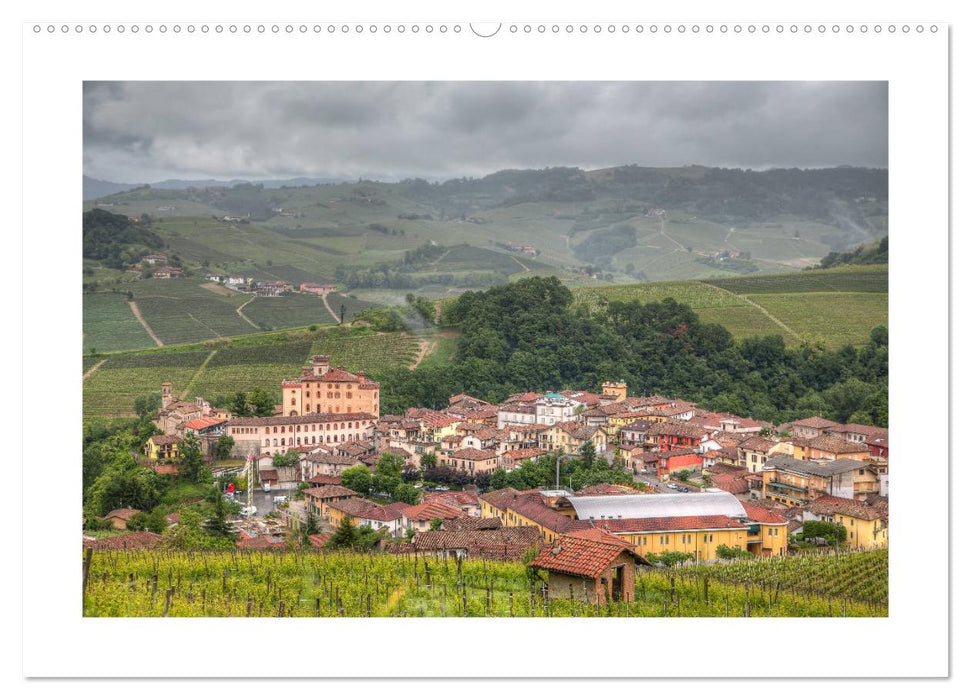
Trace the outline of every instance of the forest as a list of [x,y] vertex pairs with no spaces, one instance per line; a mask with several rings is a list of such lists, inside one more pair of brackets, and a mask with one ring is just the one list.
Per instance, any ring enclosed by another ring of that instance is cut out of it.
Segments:
[[376,376],[382,383],[382,413],[399,413],[409,406],[444,408],[450,395],[465,393],[498,403],[513,393],[568,388],[593,390],[604,381],[626,380],[631,395],[661,394],[698,403],[703,408],[779,423],[817,414],[837,421],[887,426],[888,414],[888,330],[881,325],[871,330],[869,343],[859,348],[847,345],[833,350],[812,343],[789,348],[780,336],[751,337],[738,342],[723,326],[701,322],[689,306],[668,299],[652,303],[611,301],[602,311],[571,307],[572,293],[556,277],[533,277],[484,291],[468,291],[446,308],[443,323],[461,330],[455,358],[448,366],[389,370]]

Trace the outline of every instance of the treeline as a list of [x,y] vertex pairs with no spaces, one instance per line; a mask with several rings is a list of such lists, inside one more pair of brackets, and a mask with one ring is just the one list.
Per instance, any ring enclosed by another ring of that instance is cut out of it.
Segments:
[[612,302],[600,312],[571,308],[571,293],[556,277],[534,277],[484,291],[467,292],[445,308],[443,323],[461,329],[455,360],[448,367],[392,370],[381,374],[383,413],[399,413],[409,406],[445,407],[451,394],[468,393],[496,403],[515,392],[564,388],[595,389],[604,381],[626,380],[632,395],[660,394],[692,401],[709,410],[730,412],[776,423],[816,414],[835,420],[887,426],[888,389],[888,340],[886,327],[875,328],[866,347],[845,346],[834,351],[817,344],[788,348],[780,336],[754,337],[737,342],[723,326],[701,323],[689,306],[667,299],[658,303]]
[[852,250],[840,253],[833,250],[822,258],[819,264],[809,269],[823,269],[843,265],[888,264],[888,237],[884,236],[875,244],[861,245]]
[[146,221],[134,222],[126,216],[96,208],[83,213],[82,224],[82,250],[84,259],[100,260],[107,267],[119,269],[138,261],[142,255],[161,248],[164,244],[159,236],[147,228]]

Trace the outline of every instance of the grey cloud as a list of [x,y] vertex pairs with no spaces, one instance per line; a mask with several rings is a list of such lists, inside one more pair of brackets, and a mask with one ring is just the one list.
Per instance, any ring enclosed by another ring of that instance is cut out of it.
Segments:
[[422,82],[222,83],[118,82],[84,84],[84,170],[91,177],[124,182],[149,182],[171,178],[282,178],[295,176],[396,178],[418,175],[435,178],[483,175],[501,168],[531,168],[563,165],[589,168],[631,163],[660,166],[695,164],[732,167],[822,167],[844,164],[886,168],[888,156],[888,92],[886,82],[778,83],[635,82],[623,83],[579,82],[434,83]]

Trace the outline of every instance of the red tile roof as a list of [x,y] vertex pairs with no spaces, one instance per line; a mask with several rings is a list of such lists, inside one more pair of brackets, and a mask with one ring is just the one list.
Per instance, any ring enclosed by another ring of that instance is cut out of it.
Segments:
[[450,455],[451,458],[462,459],[472,461],[479,461],[491,459],[495,459],[497,456],[494,450],[481,450],[473,448],[462,448],[464,449],[457,450]]
[[611,532],[631,533],[648,532],[669,532],[724,529],[743,529],[747,527],[734,519],[724,515],[710,515],[706,516],[681,516],[650,518],[635,518],[592,521],[595,526],[607,528]]
[[564,537],[543,549],[535,559],[531,562],[530,566],[564,574],[593,579],[599,576],[621,555],[635,555],[626,548],[617,544],[570,537]]
[[871,506],[864,502],[827,495],[818,497],[804,508],[815,515],[829,515],[838,514],[868,521],[883,519],[881,509]]
[[194,430],[200,430],[205,428],[223,424],[227,422],[226,419],[220,419],[208,417],[203,417],[191,420],[185,423],[185,427]]
[[764,524],[785,524],[788,522],[786,518],[760,505],[750,502],[740,501],[749,519],[756,522]]
[[341,485],[341,477],[334,475],[317,474],[308,480],[308,483],[315,485]]
[[832,433],[827,433],[808,440],[808,447],[833,454],[844,454],[863,453],[869,451],[866,446],[859,443],[852,442]]
[[790,425],[795,426],[806,427],[816,429],[823,429],[837,427],[841,424],[818,416],[811,417],[791,422]]
[[409,507],[403,509],[403,514],[410,520],[415,522],[428,521],[438,518],[444,520],[463,516],[464,512],[460,509],[445,503],[432,501]]
[[108,519],[117,518],[126,521],[135,515],[141,512],[139,509],[125,508],[112,510],[101,519]]
[[313,488],[306,489],[304,492],[304,497],[317,498],[335,498],[354,497],[358,496],[357,492],[339,485],[331,485],[329,484]]
[[590,527],[587,523],[579,521],[564,515],[546,506],[542,499],[536,495],[528,495],[517,498],[509,505],[508,509],[528,520],[553,532],[560,534]]

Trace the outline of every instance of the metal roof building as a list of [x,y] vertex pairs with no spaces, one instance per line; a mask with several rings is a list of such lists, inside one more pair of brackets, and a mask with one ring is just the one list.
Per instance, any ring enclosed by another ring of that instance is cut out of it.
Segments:
[[746,512],[739,500],[732,494],[718,490],[691,493],[661,494],[643,494],[624,496],[566,496],[577,513],[577,520],[593,520],[722,515],[733,518],[746,518]]

